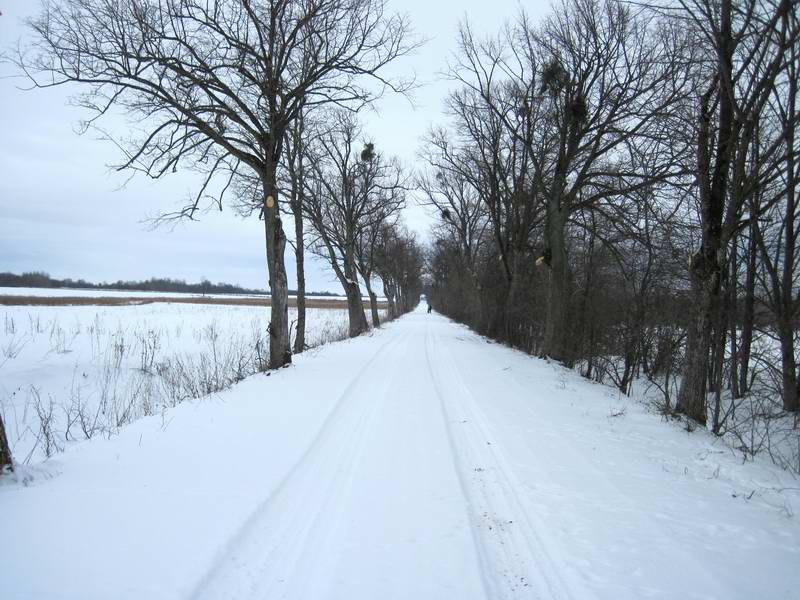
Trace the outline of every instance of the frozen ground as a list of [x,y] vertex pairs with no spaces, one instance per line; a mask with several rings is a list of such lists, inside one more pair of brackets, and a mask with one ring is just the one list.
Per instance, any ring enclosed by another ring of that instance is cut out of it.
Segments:
[[28,485],[8,481],[0,487],[0,598],[182,598],[400,600],[537,598],[542,600],[625,599],[796,599],[800,583],[799,483],[763,459],[744,463],[705,433],[688,434],[603,386],[584,381],[571,372],[487,341],[439,316],[419,310],[369,336],[327,346],[299,357],[291,368],[249,378],[232,389],[135,422],[115,437],[77,444],[44,463],[20,469]]
[[[259,361],[267,356],[266,335],[270,309],[263,307],[156,303],[130,306],[78,306],[56,307],[0,306],[0,405],[14,454],[19,461],[33,463],[64,448],[71,441],[116,433],[118,428],[142,416],[162,413],[165,407],[224,388],[259,369]],[[347,311],[342,309],[308,309],[306,343],[312,346],[347,337]],[[296,309],[290,309],[290,322],[296,319]]]

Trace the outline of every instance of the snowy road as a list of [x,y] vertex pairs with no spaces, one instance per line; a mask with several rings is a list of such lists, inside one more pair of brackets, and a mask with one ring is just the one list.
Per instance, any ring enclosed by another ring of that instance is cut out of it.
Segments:
[[337,400],[336,405],[306,453],[275,492],[257,510],[197,590],[196,598],[401,598],[484,597],[477,552],[471,534],[468,515],[448,439],[446,422],[435,396],[425,346],[426,336],[415,328],[397,328],[359,369]]
[[219,398],[176,408],[168,419],[149,419],[111,440],[86,443],[42,467],[31,486],[0,486],[0,574],[1,597],[259,599],[489,599],[791,598],[800,586],[800,529],[794,514],[800,506],[793,481],[764,462],[745,464],[704,435],[689,435],[605,388],[582,380],[567,370],[490,343],[442,317],[419,310],[373,335],[324,348],[269,378],[254,377]]

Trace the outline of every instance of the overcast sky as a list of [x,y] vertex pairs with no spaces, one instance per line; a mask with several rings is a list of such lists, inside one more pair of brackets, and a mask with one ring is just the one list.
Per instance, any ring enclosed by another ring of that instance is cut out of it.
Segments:
[[[109,170],[108,165],[120,157],[111,143],[97,140],[97,134],[76,135],[76,125],[85,113],[68,105],[69,89],[23,91],[24,80],[13,77],[13,69],[0,65],[0,243],[0,271],[45,271],[56,277],[84,278],[92,281],[170,277],[196,281],[203,277],[258,288],[266,288],[263,225],[255,218],[241,219],[229,210],[202,215],[201,221],[183,224],[174,229],[152,229],[143,223],[147,218],[178,207],[195,188],[198,180],[189,173],[177,173],[157,182],[137,177],[125,184],[127,176]],[[401,97],[382,99],[375,113],[365,115],[366,130],[384,153],[398,156],[412,169],[421,138],[431,125],[444,122],[443,101],[451,84],[438,76],[455,47],[458,22],[466,17],[477,32],[495,32],[520,9],[518,0],[466,0],[459,2],[436,0],[389,0],[393,10],[408,13],[418,35],[428,39],[424,47],[395,66],[398,70],[415,72],[423,86],[415,93],[415,107]],[[27,34],[21,20],[34,13],[39,3],[35,0],[0,0],[0,45],[5,50]],[[307,289],[342,292],[332,273],[318,261],[307,266]],[[408,225],[424,239],[430,222],[424,210],[411,202],[404,216]],[[524,8],[534,17],[545,12],[550,1],[525,1]],[[290,283],[294,287],[293,258],[288,247],[286,259]]]

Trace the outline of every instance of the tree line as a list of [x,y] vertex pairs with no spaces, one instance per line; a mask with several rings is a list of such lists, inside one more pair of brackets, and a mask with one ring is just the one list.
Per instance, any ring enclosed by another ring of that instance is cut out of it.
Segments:
[[112,282],[92,283],[81,278],[77,279],[68,278],[60,279],[52,277],[47,272],[33,271],[19,274],[7,272],[0,273],[0,287],[61,288],[99,290],[107,289],[120,290],[209,294],[265,294],[264,290],[250,289],[237,285],[220,282],[215,284],[205,278],[197,283],[188,283],[183,279],[161,278],[151,278],[147,280],[136,281],[132,280],[119,280]]
[[[203,294],[235,294],[262,295],[269,293],[262,289],[246,288],[236,284],[231,284],[222,282],[214,283],[207,279],[203,279],[197,283],[187,282],[183,279],[153,277],[146,280],[119,280],[112,282],[91,283],[81,278],[77,279],[68,278],[60,279],[50,276],[47,272],[39,271],[32,271],[19,274],[8,272],[0,273],[0,287],[66,288],[75,289],[118,290],[165,292]],[[311,291],[307,295],[320,296],[337,296],[337,294],[326,291]],[[298,291],[290,288],[289,295],[296,295]]]
[[797,4],[786,0],[675,0],[647,4],[613,0],[561,0],[540,23],[521,12],[494,35],[478,36],[466,21],[458,33],[458,50],[445,71],[455,87],[447,99],[447,124],[430,131],[421,153],[424,166],[416,179],[424,202],[434,210],[438,220],[427,262],[431,278],[426,290],[435,307],[481,332],[525,350],[581,369],[585,376],[612,382],[627,395],[637,377],[645,377],[664,391],[664,411],[681,413],[721,434],[741,398],[758,392],[770,396],[764,419],[798,411],[798,370],[795,346],[800,296],[797,236],[799,167],[797,142],[800,33]]

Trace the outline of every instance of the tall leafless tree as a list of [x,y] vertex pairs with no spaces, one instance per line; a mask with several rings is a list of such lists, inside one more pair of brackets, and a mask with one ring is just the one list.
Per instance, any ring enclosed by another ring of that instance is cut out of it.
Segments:
[[359,282],[359,250],[368,250],[370,256],[361,255],[363,267],[369,265],[368,273],[371,279],[375,239],[369,241],[368,248],[363,247],[363,236],[379,230],[380,226],[397,213],[405,204],[404,183],[405,177],[399,163],[376,152],[373,144],[365,139],[356,117],[351,112],[335,111],[324,131],[307,150],[308,169],[305,179],[303,210],[317,237],[316,250],[329,262],[347,295],[351,338],[368,329]]
[[[779,74],[785,69],[787,50],[797,42],[790,30],[788,16],[793,9],[790,0],[749,0],[735,3],[731,0],[679,0],[684,14],[698,31],[700,40],[708,49],[707,56],[714,57],[705,73],[707,82],[700,95],[697,131],[697,182],[701,231],[700,248],[692,255],[689,267],[695,311],[688,330],[686,356],[677,409],[703,425],[707,419],[708,376],[715,324],[718,331],[724,292],[723,277],[726,270],[730,242],[741,227],[748,199],[759,185],[763,174],[758,172],[745,179],[743,170],[752,152],[760,115],[769,101]],[[758,219],[761,207],[754,207],[755,212],[747,218]],[[718,341],[717,353],[723,352]]]
[[441,226],[458,241],[467,270],[474,273],[475,262],[480,246],[484,242],[489,220],[486,207],[481,201],[480,188],[474,175],[469,169],[470,162],[467,157],[454,152],[453,143],[444,131],[433,131],[422,153],[422,158],[426,165],[426,169],[418,174],[416,184],[421,193],[420,204],[434,209],[440,218]]
[[422,289],[422,274],[424,266],[424,259],[422,250],[414,235],[406,231],[404,227],[397,223],[385,224],[381,235],[381,243],[376,253],[376,271],[382,282],[388,302],[390,318],[394,318],[412,310],[417,305]]
[[401,204],[388,205],[384,214],[379,213],[364,226],[359,229],[356,236],[356,265],[363,282],[369,298],[372,326],[377,328],[380,324],[380,319],[377,294],[374,287],[376,260],[379,247],[385,242],[382,234],[390,227],[396,224]]
[[[800,281],[800,258],[797,240],[800,215],[797,195],[800,164],[798,157],[797,138],[794,124],[798,123],[798,78],[800,74],[800,54],[796,44],[789,47],[786,75],[776,86],[776,93],[770,107],[774,125],[773,131],[786,141],[774,162],[760,160],[755,163],[764,172],[777,174],[776,180],[760,190],[759,196],[763,199],[762,204],[772,205],[761,218],[753,220],[753,234],[760,251],[758,255],[764,272],[763,285],[767,302],[776,322],[781,355],[781,370],[783,409],[797,413],[799,405],[797,363],[795,352],[795,332],[800,300],[798,285]],[[796,30],[798,26],[797,14],[788,14],[784,17],[790,22],[790,27]],[[770,195],[775,195],[775,201],[770,200]]]
[[306,305],[305,259],[305,240],[303,206],[305,163],[306,114],[302,111],[291,127],[287,138],[286,171],[288,181],[289,199],[288,203],[294,222],[294,243],[297,287],[296,291],[297,317],[293,350],[295,354],[303,352],[305,345]]

